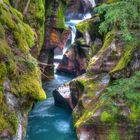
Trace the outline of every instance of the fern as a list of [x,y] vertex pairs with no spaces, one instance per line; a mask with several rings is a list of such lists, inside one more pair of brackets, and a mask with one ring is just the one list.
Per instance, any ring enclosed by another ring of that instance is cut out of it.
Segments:
[[109,31],[110,30],[115,27],[116,28],[122,32],[122,38],[126,41],[134,42],[137,43],[139,42],[139,38],[140,34],[139,35],[140,27],[140,0],[116,0],[116,1],[109,4],[103,4],[96,8],[95,10],[96,10],[98,14],[103,15],[104,19],[99,28],[100,33],[105,33]]

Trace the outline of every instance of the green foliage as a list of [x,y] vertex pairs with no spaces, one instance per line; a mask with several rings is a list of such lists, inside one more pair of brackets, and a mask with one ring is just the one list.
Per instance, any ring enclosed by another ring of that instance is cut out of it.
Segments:
[[120,140],[120,137],[117,131],[117,130],[116,126],[112,126],[111,130],[110,128],[108,139],[111,140]]
[[103,111],[101,115],[101,121],[104,122],[109,122],[113,119],[112,118],[111,114],[106,111]]
[[[127,121],[128,120],[132,123],[136,123],[136,124],[140,123],[139,117],[140,113],[140,96],[139,92],[140,82],[140,73],[138,70],[132,77],[128,78],[115,80],[107,89],[107,91],[103,94],[102,98],[103,98],[108,101],[109,101],[106,105],[111,109],[112,117],[118,115],[118,118],[117,116],[116,121],[121,121],[122,117],[127,117]],[[119,101],[124,102],[122,103],[130,109],[130,114],[127,116],[123,116],[121,113],[121,107],[117,106],[117,102],[119,102]],[[111,108],[111,104],[115,106],[117,110],[114,113],[112,106]],[[116,101],[116,104],[113,103],[115,103]]]
[[100,26],[100,32],[103,33],[103,32],[105,33],[115,27],[116,28],[121,31],[122,31],[122,36],[124,40],[137,43],[139,42],[139,38],[140,24],[140,9],[139,4],[140,6],[140,1],[138,0],[114,0],[116,1],[107,4],[103,4],[100,6],[96,8],[96,10],[99,14],[103,15],[104,19]]

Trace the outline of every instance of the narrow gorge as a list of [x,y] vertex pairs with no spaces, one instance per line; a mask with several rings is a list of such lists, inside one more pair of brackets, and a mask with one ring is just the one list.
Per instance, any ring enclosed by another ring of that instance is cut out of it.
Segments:
[[140,0],[0,0],[0,140],[140,140],[140,39]]

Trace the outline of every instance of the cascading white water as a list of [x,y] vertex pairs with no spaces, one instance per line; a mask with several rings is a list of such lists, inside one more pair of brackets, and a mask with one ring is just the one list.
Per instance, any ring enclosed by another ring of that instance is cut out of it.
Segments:
[[[58,61],[60,61],[63,57],[63,56],[70,46],[75,42],[76,32],[76,24],[77,24],[83,21],[91,18],[92,17],[91,13],[88,13],[85,15],[84,16],[82,19],[74,20],[70,20],[66,22],[66,26],[70,28],[71,30],[71,43],[66,46],[65,47],[62,52],[62,54],[59,54],[58,56],[58,54],[54,56],[54,59]],[[90,0],[90,1],[92,5],[92,7],[95,7],[96,5],[95,0]],[[58,62],[54,62],[55,64],[55,70],[57,68],[58,64]],[[88,37],[88,34],[87,35]],[[88,42],[87,43],[88,45]]]
[[76,24],[77,24],[92,17],[90,13],[88,13],[82,18],[84,19],[76,20],[71,20],[67,22],[66,23],[67,27],[70,27],[72,31],[72,38],[71,41],[72,39],[71,43],[72,45],[75,41],[76,33],[76,26],[75,28]]
[[[54,56],[54,60],[56,61],[54,63],[55,67],[55,71],[57,67],[59,63],[59,62],[63,57],[63,56],[69,47],[75,42],[76,32],[76,24],[77,24],[83,21],[91,18],[92,17],[90,13],[88,13],[82,18],[84,19],[76,20],[71,20],[66,22],[66,26],[70,28],[71,28],[71,43],[66,46],[65,47],[63,50],[62,54],[59,54],[58,56],[58,54]],[[56,62],[57,59],[58,62]]]
[[[82,18],[84,19],[76,20],[71,20],[66,22],[67,27],[71,28],[72,32],[71,30],[72,37],[71,38],[71,43],[72,45],[75,41],[76,33],[76,24],[77,24],[83,21],[91,18],[93,16],[89,13],[88,13]],[[66,51],[70,46],[66,46],[63,51],[63,55]]]

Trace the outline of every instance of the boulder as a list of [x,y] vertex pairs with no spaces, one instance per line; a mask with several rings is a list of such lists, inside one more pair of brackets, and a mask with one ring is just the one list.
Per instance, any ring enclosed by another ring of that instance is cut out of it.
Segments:
[[61,86],[55,90],[53,92],[53,96],[55,100],[55,105],[58,106],[62,107],[63,108],[72,110],[74,107],[72,101],[70,92],[70,88],[69,83],[65,83],[65,84]]
[[82,74],[85,73],[87,67],[88,59],[89,46],[87,45],[86,44],[84,40],[80,40],[80,39],[76,41],[66,52],[63,56],[63,57],[60,63],[57,68],[57,72],[60,73],[64,72],[67,73],[77,76]]

